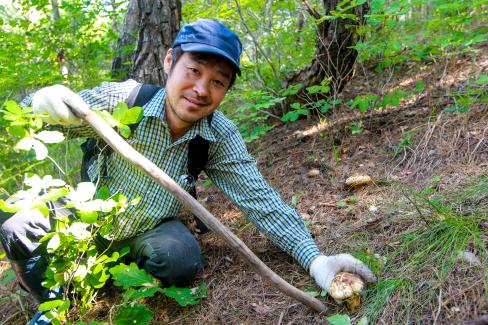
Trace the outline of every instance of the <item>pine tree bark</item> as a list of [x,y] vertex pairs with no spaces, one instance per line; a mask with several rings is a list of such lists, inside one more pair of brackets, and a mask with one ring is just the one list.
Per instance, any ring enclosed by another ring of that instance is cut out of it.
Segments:
[[[355,32],[355,27],[364,23],[364,18],[370,9],[366,3],[352,9],[351,13],[357,16],[359,20],[345,19],[339,18],[328,20],[324,20],[316,25],[316,53],[310,65],[287,77],[285,81],[286,86],[294,85],[299,83],[303,85],[302,89],[297,95],[292,98],[288,98],[288,102],[281,107],[289,107],[288,103],[295,101],[306,100],[310,100],[310,96],[305,93],[305,89],[310,86],[320,84],[324,78],[330,78],[331,93],[325,94],[318,94],[314,96],[313,100],[324,98],[340,93],[354,74],[354,66],[357,55],[357,51],[351,47],[355,45],[359,37]],[[307,0],[302,0],[311,16],[318,20],[325,16],[332,16],[332,11],[336,10],[338,4],[341,0],[323,0],[324,14],[320,14],[317,10],[310,5]],[[280,108],[276,107],[277,111],[274,113],[279,113]]]
[[181,18],[181,0],[131,0],[127,11],[117,47],[117,57],[113,60],[112,71],[114,78],[120,80],[125,80],[131,78],[140,82],[149,83],[162,86],[166,82],[163,66],[164,58],[179,30]]

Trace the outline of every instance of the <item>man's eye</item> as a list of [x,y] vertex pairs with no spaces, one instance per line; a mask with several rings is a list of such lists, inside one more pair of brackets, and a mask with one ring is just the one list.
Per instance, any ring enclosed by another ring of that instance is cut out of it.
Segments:
[[190,67],[188,67],[188,70],[193,74],[197,74],[199,73],[198,69]]
[[214,82],[217,86],[221,87],[225,87],[225,85],[222,81],[218,80],[214,80]]

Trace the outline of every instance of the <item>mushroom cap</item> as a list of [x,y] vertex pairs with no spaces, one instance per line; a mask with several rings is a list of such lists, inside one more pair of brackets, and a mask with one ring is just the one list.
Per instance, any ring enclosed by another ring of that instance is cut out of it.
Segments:
[[355,275],[347,272],[341,272],[336,275],[332,281],[330,289],[330,294],[335,300],[339,302],[352,296],[356,293],[360,292],[364,288],[364,283],[362,279]]
[[346,186],[351,187],[357,187],[365,185],[372,183],[372,179],[369,175],[363,174],[356,174],[346,179],[345,184]]

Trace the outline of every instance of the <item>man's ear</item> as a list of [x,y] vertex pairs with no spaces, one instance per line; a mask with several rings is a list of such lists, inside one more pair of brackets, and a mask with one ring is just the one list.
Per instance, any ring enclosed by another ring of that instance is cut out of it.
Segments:
[[164,61],[164,70],[167,75],[169,75],[170,69],[171,71],[172,57],[172,50],[170,47],[167,51]]

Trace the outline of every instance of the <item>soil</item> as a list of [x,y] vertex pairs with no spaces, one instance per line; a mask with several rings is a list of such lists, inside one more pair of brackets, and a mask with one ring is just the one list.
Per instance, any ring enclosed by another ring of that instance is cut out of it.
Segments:
[[[463,56],[444,62],[407,64],[400,69],[376,73],[367,67],[359,67],[357,74],[340,98],[345,101],[363,93],[385,93],[398,86],[405,90],[414,89],[416,81],[423,80],[427,87],[422,93],[408,96],[397,106],[364,113],[338,106],[329,116],[317,116],[287,124],[278,124],[261,140],[249,146],[265,179],[301,214],[321,250],[326,254],[349,252],[374,252],[385,256],[396,244],[392,239],[406,227],[395,215],[413,212],[416,208],[408,203],[404,189],[422,189],[431,186],[440,192],[460,187],[471,180],[486,174],[488,162],[488,145],[486,137],[488,118],[487,103],[473,103],[468,113],[446,113],[445,109],[454,106],[452,93],[463,93],[474,88],[472,78],[481,73],[488,74],[488,46],[483,46],[477,56]],[[277,290],[260,276],[220,239],[209,233],[198,237],[207,263],[206,267],[195,283],[205,282],[208,295],[199,305],[183,308],[170,299],[160,295],[146,300],[154,315],[154,324],[327,324],[326,317],[311,310]],[[415,313],[409,322],[413,324],[456,324],[488,314],[485,275],[478,269],[455,267],[448,279],[423,308]],[[279,275],[303,291],[319,291],[306,271],[264,237],[214,186],[201,182],[198,189],[200,201],[216,216],[248,245],[251,250]],[[23,297],[23,313],[17,301],[2,303],[0,311],[0,319],[7,324],[23,324],[35,308],[33,300]],[[119,289],[109,288],[103,290],[91,314],[91,319],[108,321],[111,306],[120,301]],[[401,317],[398,302],[393,295],[391,300],[370,324],[396,324]],[[328,297],[319,297],[330,309],[327,315],[348,313],[355,324],[361,317],[361,310],[351,313]],[[344,180],[355,174],[367,174],[374,180],[371,184],[355,189],[345,187]],[[362,122],[362,132],[353,135],[347,125]],[[7,282],[7,288],[1,288],[3,296],[16,287]],[[319,170],[314,177],[307,174],[313,169]],[[412,221],[407,227],[413,228],[419,225]],[[4,271],[9,267],[2,263]],[[378,274],[379,278],[389,275]]]

